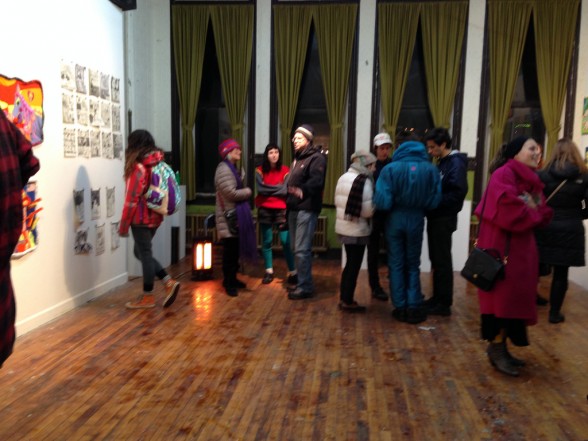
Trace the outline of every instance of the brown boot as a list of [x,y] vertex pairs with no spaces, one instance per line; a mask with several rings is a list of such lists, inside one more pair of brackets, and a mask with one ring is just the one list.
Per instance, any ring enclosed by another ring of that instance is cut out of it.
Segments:
[[487,352],[490,363],[499,371],[507,375],[518,377],[519,376],[519,372],[517,368],[511,363],[507,355],[506,348],[503,341],[499,343],[490,343],[487,349]]

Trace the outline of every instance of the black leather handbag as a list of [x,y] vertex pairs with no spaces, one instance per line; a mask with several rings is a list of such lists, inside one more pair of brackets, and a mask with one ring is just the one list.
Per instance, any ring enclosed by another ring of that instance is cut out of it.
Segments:
[[[508,261],[508,257],[511,237],[510,231],[507,236],[505,247],[504,257],[501,258],[500,253],[495,249],[485,249],[477,246],[477,240],[460,274],[471,283],[483,291],[491,291],[497,281],[503,279],[505,275],[505,267]],[[486,201],[486,196],[484,196],[484,204],[481,211],[480,218],[480,231],[482,224],[482,219]]]
[[504,273],[506,262],[506,256],[505,260],[501,259],[499,252],[494,249],[483,249],[475,246],[468,258],[461,272],[462,276],[471,283],[482,290],[487,291],[491,291],[497,281],[504,278]]

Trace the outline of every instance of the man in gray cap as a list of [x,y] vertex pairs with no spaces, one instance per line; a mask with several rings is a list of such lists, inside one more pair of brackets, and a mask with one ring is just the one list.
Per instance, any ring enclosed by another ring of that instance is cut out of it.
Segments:
[[[380,261],[379,257],[381,244],[386,242],[381,238],[384,233],[387,212],[383,211],[377,209],[372,218],[372,230],[367,249],[368,249],[367,258],[369,282],[373,297],[379,300],[387,301],[389,297],[387,293],[382,288],[379,281],[379,265]],[[376,169],[373,174],[374,180],[374,187],[382,168],[391,162],[390,154],[392,147],[392,141],[390,136],[387,132],[383,132],[376,135],[373,140],[374,153],[376,157]]]
[[297,285],[288,293],[288,298],[292,300],[298,300],[312,297],[314,290],[312,275],[312,242],[319,214],[322,208],[327,163],[325,155],[321,151],[321,147],[313,145],[314,133],[312,126],[305,124],[296,129],[292,140],[295,159],[290,169],[290,175],[288,183],[288,195],[287,199],[288,219],[298,278]]

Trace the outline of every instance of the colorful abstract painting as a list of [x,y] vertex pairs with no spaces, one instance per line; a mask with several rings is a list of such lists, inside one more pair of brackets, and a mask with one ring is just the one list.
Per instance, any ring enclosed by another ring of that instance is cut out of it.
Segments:
[[12,256],[14,258],[19,258],[34,250],[37,246],[38,242],[38,234],[37,227],[38,219],[37,215],[42,209],[39,205],[41,199],[37,197],[37,183],[31,180],[25,187],[22,194],[23,200],[23,218],[21,234],[19,240]]
[[0,74],[0,108],[34,146],[40,144],[43,140],[43,124],[44,120],[43,105],[43,92],[41,83],[37,80],[26,82],[16,78],[9,78]]

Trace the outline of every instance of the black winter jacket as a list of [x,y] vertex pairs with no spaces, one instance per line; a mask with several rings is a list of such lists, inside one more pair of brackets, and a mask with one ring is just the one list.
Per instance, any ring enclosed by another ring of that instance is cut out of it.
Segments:
[[535,230],[539,250],[540,262],[552,265],[567,266],[585,266],[585,233],[583,223],[584,214],[581,206],[588,198],[588,174],[580,174],[577,167],[571,164],[563,170],[542,170],[537,173],[545,185],[544,194],[547,199],[564,179],[568,179],[556,194],[549,200],[548,205],[554,209],[554,216],[552,221],[547,227]]
[[299,187],[303,193],[303,198],[301,199],[292,194],[288,194],[287,199],[287,209],[296,211],[305,210],[320,213],[322,207],[323,193],[324,189],[327,163],[326,157],[321,151],[321,147],[312,145],[301,152],[296,154],[295,160],[292,164],[290,170],[290,175],[288,183],[288,187]]
[[467,172],[467,155],[456,150],[452,150],[450,154],[441,159],[438,164],[439,171],[441,176],[442,194],[442,198],[440,203],[437,208],[428,212],[426,217],[431,219],[454,216],[461,211],[465,197],[468,191]]

